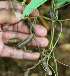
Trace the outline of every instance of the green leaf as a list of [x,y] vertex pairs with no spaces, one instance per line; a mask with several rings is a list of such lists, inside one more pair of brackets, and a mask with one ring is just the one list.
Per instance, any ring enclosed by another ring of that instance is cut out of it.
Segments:
[[30,0],[32,1],[28,4],[23,12],[21,20],[22,18],[23,20],[25,16],[30,14],[31,12],[42,4],[48,0]]
[[70,2],[70,0],[55,0],[56,7],[60,7],[61,6],[67,2]]

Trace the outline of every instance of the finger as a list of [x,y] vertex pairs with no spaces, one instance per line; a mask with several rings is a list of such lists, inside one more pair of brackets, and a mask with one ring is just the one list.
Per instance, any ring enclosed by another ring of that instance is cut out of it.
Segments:
[[[21,22],[18,22],[20,23],[13,25],[15,26],[11,26],[10,25],[8,30],[12,31],[12,30],[20,32],[27,34],[31,33],[28,31],[30,31],[27,26],[28,25],[23,24],[22,20]],[[35,34],[36,36],[40,36],[43,37],[47,35],[47,31],[46,28],[40,25],[35,24],[33,25],[35,29]],[[3,30],[7,27],[9,27],[6,25],[7,26],[4,25],[2,26]]]
[[20,21],[22,16],[21,13],[17,12],[10,11],[6,9],[0,9],[0,24],[6,23],[11,24],[13,24]]
[[11,24],[3,24],[2,23],[1,28],[3,31],[7,30],[6,31],[8,30],[13,31],[13,24],[9,25]]
[[[46,28],[40,25],[35,24],[33,25],[35,29],[35,35],[40,36],[46,36],[47,34],[47,32]],[[23,22],[19,22],[16,28],[15,24],[14,26],[15,28],[13,29],[17,29],[18,27],[18,31],[21,32],[28,34],[29,34],[29,31],[31,30],[29,30],[27,25],[23,24]]]
[[33,17],[31,16],[39,16],[39,12],[38,9],[33,10],[29,15],[29,16]]
[[40,55],[39,53],[30,53],[26,52],[26,53],[22,50],[18,50],[14,48],[6,46],[5,45],[1,51],[1,57],[9,57],[19,59],[38,59]]
[[[30,36],[26,34],[23,34],[23,33],[16,33],[16,32],[4,32],[4,34],[3,34],[3,40],[5,42],[7,39],[9,39],[9,38],[20,38],[20,39],[24,40]],[[46,47],[48,45],[48,40],[45,38],[44,37],[36,37],[38,40],[39,42],[38,45],[40,46],[40,44],[44,47]],[[36,44],[35,40],[33,39],[27,44],[28,46],[37,46],[37,44]],[[39,44],[39,43],[41,43]]]
[[[8,1],[0,1],[0,8],[3,8],[10,9],[10,6]],[[23,7],[20,3],[16,2],[15,3],[17,9],[23,11],[25,9],[24,6]],[[30,14],[30,16],[36,15],[39,16],[39,12],[36,8],[36,10],[33,10]],[[13,8],[12,5],[13,6],[12,4],[11,6],[11,8]],[[15,9],[15,6],[14,8],[14,9]]]

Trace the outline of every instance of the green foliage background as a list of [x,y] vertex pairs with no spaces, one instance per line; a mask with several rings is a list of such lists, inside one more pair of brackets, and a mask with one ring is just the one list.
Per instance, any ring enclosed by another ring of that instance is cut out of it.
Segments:
[[[28,15],[35,9],[41,5],[48,0],[30,0],[32,1],[28,4],[23,12],[22,17],[23,20],[25,16]],[[55,2],[55,4],[57,8],[61,6],[67,2],[70,2],[70,0],[54,0]]]
[[59,7],[67,2],[70,2],[70,0],[55,0],[56,7]]

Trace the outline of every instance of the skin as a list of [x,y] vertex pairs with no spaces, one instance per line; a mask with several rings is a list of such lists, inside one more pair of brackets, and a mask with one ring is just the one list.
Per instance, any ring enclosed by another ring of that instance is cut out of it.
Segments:
[[[20,12],[16,12],[16,15],[15,12],[11,11],[9,11],[9,5],[7,1],[0,1],[0,32],[1,30],[0,35],[0,56],[3,57],[8,57],[20,59],[38,59],[40,55],[39,53],[32,53],[26,52],[25,54],[24,50],[19,49],[19,50],[15,48],[6,46],[5,44],[4,46],[4,43],[7,39],[12,38],[19,38],[23,40],[27,38],[28,37],[30,32],[29,31],[29,30],[25,24],[21,21],[21,17],[22,15],[20,10]],[[47,31],[46,28],[40,25],[36,24],[37,25],[33,25],[35,29],[35,35],[36,35],[38,40],[43,47],[46,47],[48,45],[48,41],[47,38],[44,37],[47,35]],[[33,39],[26,45],[31,46],[37,46],[34,39]],[[30,15],[31,16],[35,15],[39,15],[39,13],[37,9],[35,10],[37,11],[32,11]],[[21,5],[17,3],[16,4],[17,8],[21,10],[24,10],[24,7]],[[7,27],[9,26],[8,31],[3,32],[1,31]],[[27,51],[31,51],[33,50],[29,50]],[[17,31],[19,32],[14,32]]]

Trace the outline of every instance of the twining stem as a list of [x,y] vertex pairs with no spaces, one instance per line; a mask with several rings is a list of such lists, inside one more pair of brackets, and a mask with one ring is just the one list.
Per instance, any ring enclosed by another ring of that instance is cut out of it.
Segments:
[[[47,62],[47,66],[48,64],[49,58],[52,52],[53,52],[52,48],[53,50],[53,44],[54,32],[54,24],[55,20],[54,22],[53,18],[55,18],[54,14],[55,12],[55,5],[54,0],[52,0],[52,8],[54,12],[53,12],[52,24],[51,29],[51,40],[49,48],[51,51],[48,56]],[[54,58],[54,62],[56,66],[56,76],[58,76],[57,63],[56,59],[54,55],[54,52],[53,54]]]
[[51,50],[53,47],[53,43],[54,31],[54,26],[53,28],[54,21],[52,21],[51,32],[51,40],[49,48]]
[[[53,16],[52,21],[51,32],[51,40],[49,48],[51,50],[53,48],[53,44],[54,32],[54,19],[53,21],[55,9],[54,4],[54,0],[52,0],[52,9],[54,10],[53,14],[52,18]],[[48,57],[47,61],[47,65],[48,65],[49,57]]]
[[57,65],[57,61],[55,57],[54,52],[53,52],[54,64],[55,62],[56,70],[56,76],[58,76],[58,72]]

